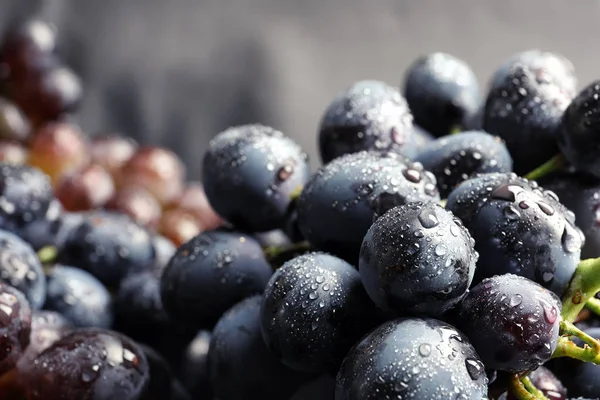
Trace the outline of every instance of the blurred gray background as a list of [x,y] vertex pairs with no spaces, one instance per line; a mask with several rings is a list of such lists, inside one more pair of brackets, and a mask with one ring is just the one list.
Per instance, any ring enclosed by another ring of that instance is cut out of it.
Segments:
[[297,140],[311,156],[313,168],[319,164],[316,146],[316,132],[321,114],[333,96],[354,81],[362,79],[378,79],[400,85],[405,69],[417,56],[434,51],[444,51],[464,59],[473,67],[484,87],[496,66],[516,51],[537,48],[561,52],[575,64],[581,86],[600,76],[600,59],[596,45],[599,38],[600,1],[585,0],[247,0],[0,0],[0,29],[13,19],[35,14],[59,27],[61,51],[64,58],[82,77],[86,86],[86,96],[80,112],[81,125],[89,132],[118,131],[132,136],[141,142],[165,145],[178,152],[188,165],[190,178],[199,178],[202,155],[211,137],[231,125],[259,122],[276,127]]

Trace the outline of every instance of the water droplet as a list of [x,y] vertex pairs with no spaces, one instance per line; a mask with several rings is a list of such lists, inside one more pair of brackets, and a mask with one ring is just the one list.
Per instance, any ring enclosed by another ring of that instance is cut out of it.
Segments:
[[502,185],[497,188],[492,192],[491,196],[495,199],[504,200],[512,202],[516,202],[516,197],[519,193],[525,190],[520,186],[505,184],[507,185]]
[[550,271],[546,271],[542,273],[542,280],[546,283],[550,282],[554,277],[554,273]]
[[294,166],[290,164],[283,166],[277,171],[277,179],[281,182],[285,181],[290,178],[294,171]]
[[317,279],[315,279],[318,284],[320,284],[324,282],[324,277],[321,275],[320,275],[315,278]]
[[100,368],[100,366],[96,364],[88,368],[87,365],[83,370],[81,374],[81,380],[86,383],[92,382],[94,380],[98,377],[98,372]]
[[515,307],[521,304],[523,299],[521,295],[517,294],[510,298],[509,304],[511,307]]
[[315,291],[312,292],[308,294],[310,295],[308,295],[309,299],[314,300],[318,297],[318,293]]
[[522,201],[520,202],[519,202],[518,206],[522,209],[526,209],[530,208],[530,206],[528,202],[526,201]]
[[428,357],[431,353],[431,347],[429,344],[425,343],[424,343],[419,346],[419,351],[420,355],[424,357]]
[[410,386],[406,383],[401,381],[399,381],[394,384],[394,390],[399,393],[402,392],[403,392]]
[[446,245],[439,243],[435,248],[435,254],[439,256],[442,256],[446,254],[448,249],[447,249]]
[[558,312],[556,307],[544,301],[540,301],[540,303],[543,309],[544,315],[544,317],[548,323],[553,324],[555,323],[558,317]]
[[425,209],[419,214],[418,218],[421,224],[424,228],[429,229],[433,228],[439,224],[439,221],[433,210],[429,209]]
[[552,215],[555,213],[555,210],[548,204],[544,202],[540,201],[538,201],[537,204],[540,209],[543,212],[547,215],[551,216]]
[[577,231],[568,223],[565,226],[561,239],[561,241],[563,248],[566,252],[573,253],[579,251],[581,248],[582,243],[581,238]]
[[469,374],[472,379],[475,380],[479,379],[484,373],[484,366],[479,360],[471,358],[466,358],[465,363],[466,367]]
[[512,206],[506,206],[503,211],[504,215],[508,220],[513,221],[520,219],[521,215],[519,211],[515,208]]
[[370,183],[362,183],[358,185],[354,188],[355,192],[359,194],[364,196],[369,194],[373,192],[374,188],[374,187],[373,183],[368,182]]
[[410,168],[403,170],[403,174],[405,178],[411,182],[416,183],[420,182],[421,180],[421,173],[418,171],[414,169]]
[[416,230],[414,233],[414,235],[415,237],[420,238],[424,237],[424,235],[423,231],[420,230]]

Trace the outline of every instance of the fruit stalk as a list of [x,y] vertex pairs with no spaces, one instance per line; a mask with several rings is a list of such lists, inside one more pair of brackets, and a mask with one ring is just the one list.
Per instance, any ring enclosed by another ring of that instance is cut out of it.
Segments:
[[574,322],[581,310],[586,306],[587,302],[595,296],[600,290],[600,257],[594,259],[582,260],[579,264],[564,295],[562,309],[562,320],[569,322]]
[[600,299],[593,297],[594,298],[590,298],[586,304],[586,307],[591,311],[600,316]]
[[519,375],[512,375],[510,382],[510,388],[512,392],[517,398],[519,400],[549,400],[546,396],[534,386],[530,379],[526,376],[521,378]]
[[544,177],[553,172],[561,168],[565,165],[565,159],[562,154],[558,154],[535,169],[524,175],[524,178],[531,180],[537,180]]

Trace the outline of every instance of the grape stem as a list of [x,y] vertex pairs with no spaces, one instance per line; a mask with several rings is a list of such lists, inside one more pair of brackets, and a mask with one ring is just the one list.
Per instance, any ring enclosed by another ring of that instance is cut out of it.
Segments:
[[264,248],[263,252],[265,256],[269,261],[279,256],[284,253],[291,252],[305,252],[311,250],[310,244],[305,241],[302,242],[294,243],[288,246],[284,246],[280,247],[276,246],[272,246]]
[[440,200],[439,204],[443,207],[445,208],[447,204],[447,199],[443,199],[441,200]]
[[544,163],[532,171],[523,176],[528,180],[537,180],[546,176],[553,172],[557,171],[565,165],[566,160],[562,154],[562,152]]
[[594,297],[592,297],[587,301],[586,306],[589,310],[600,316],[600,299],[598,299]]
[[585,344],[592,348],[593,351],[600,356],[600,342],[579,329],[579,328],[569,322],[565,321],[561,321],[560,325],[560,329],[561,335],[574,336],[582,340]]
[[582,347],[577,346],[576,344],[567,337],[561,336],[558,340],[558,344],[556,349],[551,358],[568,357],[580,360],[580,361],[589,362],[596,364],[600,364],[600,355],[592,348],[586,344]]
[[56,259],[58,255],[58,250],[53,246],[49,245],[49,246],[42,247],[37,253],[39,259],[42,264],[46,264],[51,263],[56,260]]
[[513,375],[510,380],[510,388],[513,394],[520,400],[549,400],[540,390],[535,387],[531,381],[527,376],[521,377],[518,375]]
[[464,129],[462,125],[458,124],[459,125],[454,125],[450,130],[449,135],[453,135],[461,133],[465,130]]
[[561,314],[563,321],[574,322],[579,314],[586,305],[600,290],[600,258],[581,260],[574,274],[564,295]]

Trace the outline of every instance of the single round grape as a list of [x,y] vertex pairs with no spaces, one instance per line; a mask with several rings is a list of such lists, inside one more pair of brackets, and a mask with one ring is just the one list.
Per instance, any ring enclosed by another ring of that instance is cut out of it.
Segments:
[[148,362],[142,349],[129,338],[116,332],[97,328],[76,329],[60,339],[44,351],[30,363],[20,363],[18,367],[18,378],[24,388],[27,400],[80,400],[84,399],[105,400],[137,400],[143,392],[150,379]]
[[451,133],[452,129],[463,125],[465,120],[474,115],[481,101],[481,95],[476,75],[466,62],[446,53],[436,52],[418,58],[409,66],[404,79],[404,95],[414,118],[414,122],[435,136],[440,137]]
[[39,221],[56,218],[60,210],[60,205],[55,198],[48,177],[40,170],[29,166],[0,163],[0,225],[3,229],[21,236],[26,227]]
[[36,123],[59,120],[65,115],[73,112],[78,108],[83,96],[83,89],[81,79],[68,67],[58,63],[44,70],[21,77],[10,82],[12,96],[21,109]]
[[162,209],[160,204],[153,195],[141,186],[132,185],[119,188],[105,206],[106,209],[122,212],[130,216],[134,221],[143,226],[153,229],[158,228],[162,213]]
[[59,312],[76,327],[87,327],[110,328],[113,321],[112,303],[110,294],[101,282],[89,273],[81,269],[62,265],[54,265],[48,273],[48,292],[44,309]]
[[350,348],[365,334],[380,322],[381,316],[363,288],[358,272],[353,266],[339,258],[323,253],[311,253],[294,258],[287,262],[277,270],[271,278],[265,290],[261,313],[261,323],[264,340],[271,352],[286,365],[301,372],[315,373],[336,371]]
[[[223,314],[213,331],[208,350],[208,362],[211,384],[216,398],[224,400],[234,400],[242,398],[272,400],[286,399],[293,394],[296,389],[310,377],[287,367],[279,362],[265,345],[261,332],[260,318],[262,297],[258,294],[242,301]],[[247,363],[252,359],[252,367]]]
[[119,187],[131,185],[138,185],[143,187],[149,191],[161,204],[167,204],[181,194],[184,185],[185,175],[185,167],[183,163],[175,153],[165,148],[148,146],[139,148],[121,168],[117,176],[117,180]]
[[6,140],[0,140],[0,162],[3,163],[19,165],[23,165],[27,162],[28,158],[28,149],[18,142]]
[[533,370],[549,360],[557,346],[559,330],[561,306],[560,299],[555,294],[529,279],[517,275],[505,274],[486,279],[472,288],[457,309],[458,313],[456,319],[458,328],[467,335],[487,368],[514,373]]
[[84,167],[75,171],[61,179],[58,183],[56,189],[56,196],[61,202],[64,208],[68,211],[82,211],[100,208],[106,204],[115,193],[115,187],[112,177],[100,165],[94,164],[89,164]]
[[115,134],[104,134],[102,135],[94,136],[90,141],[89,147],[91,155],[92,161],[106,169],[111,175],[116,176],[123,166],[133,155],[137,149],[137,144],[133,139]]
[[265,258],[261,246],[250,236],[238,233],[219,231],[208,231],[197,236],[180,246],[162,274],[161,283],[161,298],[164,306],[170,317],[177,321],[201,328],[210,328],[227,309],[246,297],[262,292],[273,272],[271,267]]
[[197,218],[201,225],[206,230],[210,230],[215,229],[222,225],[223,222],[220,216],[214,211],[207,198],[202,184],[198,182],[188,182],[185,187],[180,197],[170,205],[170,208],[180,208],[190,212]]
[[42,352],[64,336],[72,331],[73,325],[61,314],[54,311],[38,310],[32,312],[30,341],[23,355],[17,363],[30,363]]
[[546,51],[539,49],[530,49],[512,55],[503,63],[498,68],[493,75],[490,84],[490,89],[500,86],[515,65],[520,64],[524,65],[539,74],[549,74],[567,96],[574,97],[577,92],[577,79],[573,63],[561,54],[554,52]]
[[89,272],[109,288],[118,287],[121,279],[130,273],[152,268],[155,255],[150,232],[137,224],[125,215],[107,211],[94,211],[84,215],[81,222],[76,228],[72,229],[64,241],[57,261],[63,264],[81,268]]
[[337,95],[328,106],[321,120],[319,130],[319,150],[322,161],[325,164],[342,155],[364,151],[370,151],[393,152],[411,156],[410,152],[411,136],[413,129],[413,119],[406,102],[398,89],[381,81],[365,80],[354,83]]
[[580,261],[580,254],[583,241],[583,233],[575,224],[575,216],[560,203],[555,193],[543,189],[534,181],[528,181],[511,173],[492,173],[477,176],[462,183],[450,193],[446,207],[463,222],[475,241],[475,248],[480,256],[473,283],[476,284],[485,278],[506,273],[511,273],[526,277],[548,288],[561,297]]
[[4,34],[0,50],[0,63],[7,71],[9,77],[18,77],[42,70],[51,64],[56,46],[57,38],[57,33],[55,27],[45,21],[38,19],[32,19],[12,25]]
[[505,145],[501,139],[481,131],[471,131],[442,137],[425,146],[415,158],[415,161],[420,162],[426,170],[430,171],[435,175],[439,191],[442,198],[446,198],[451,191],[461,182],[479,174],[497,172],[512,172],[512,159]]
[[181,246],[182,244],[187,242],[205,230],[201,223],[192,212],[184,209],[177,208],[166,210],[162,214],[159,226],[159,232],[173,242],[177,246]]
[[203,160],[203,180],[205,193],[215,211],[226,220],[238,229],[249,232],[266,231],[283,227],[288,209],[296,192],[305,184],[309,177],[308,157],[304,151],[294,142],[275,129],[261,125],[245,125],[230,128],[220,133],[212,140]]
[[25,142],[30,138],[31,130],[30,124],[26,117],[20,108],[10,101],[6,99],[0,98],[0,138],[20,142]]
[[340,157],[319,169],[306,184],[297,202],[297,223],[302,236],[316,248],[343,258],[356,266],[363,239],[374,219],[393,207],[415,201],[438,202],[439,198],[434,175],[424,170],[420,164],[410,162],[404,157],[394,153],[381,154],[373,152],[359,152]]
[[487,398],[487,378],[484,367],[468,338],[449,324],[433,319],[408,318],[389,321],[372,331],[358,343],[354,347],[347,355],[338,373],[335,395],[335,400],[362,400],[413,399],[444,400],[453,399],[478,400]]
[[467,230],[457,218],[438,204],[417,202],[393,208],[375,221],[364,238],[360,254],[359,270],[362,281],[370,297],[381,309],[393,315],[422,314],[429,316],[439,316],[457,304],[466,294],[474,275],[478,255],[474,248],[474,242]]
[[81,168],[89,162],[89,155],[85,136],[79,128],[74,125],[67,123],[52,123],[44,126],[36,132],[30,143],[29,160],[29,164],[40,169],[50,176],[53,185],[56,185],[63,177],[72,173]]
[[32,309],[40,309],[46,300],[47,294],[46,284],[47,284],[45,275],[36,253],[30,245],[14,234],[7,231],[0,230],[0,281],[9,285],[19,290],[27,299]]

